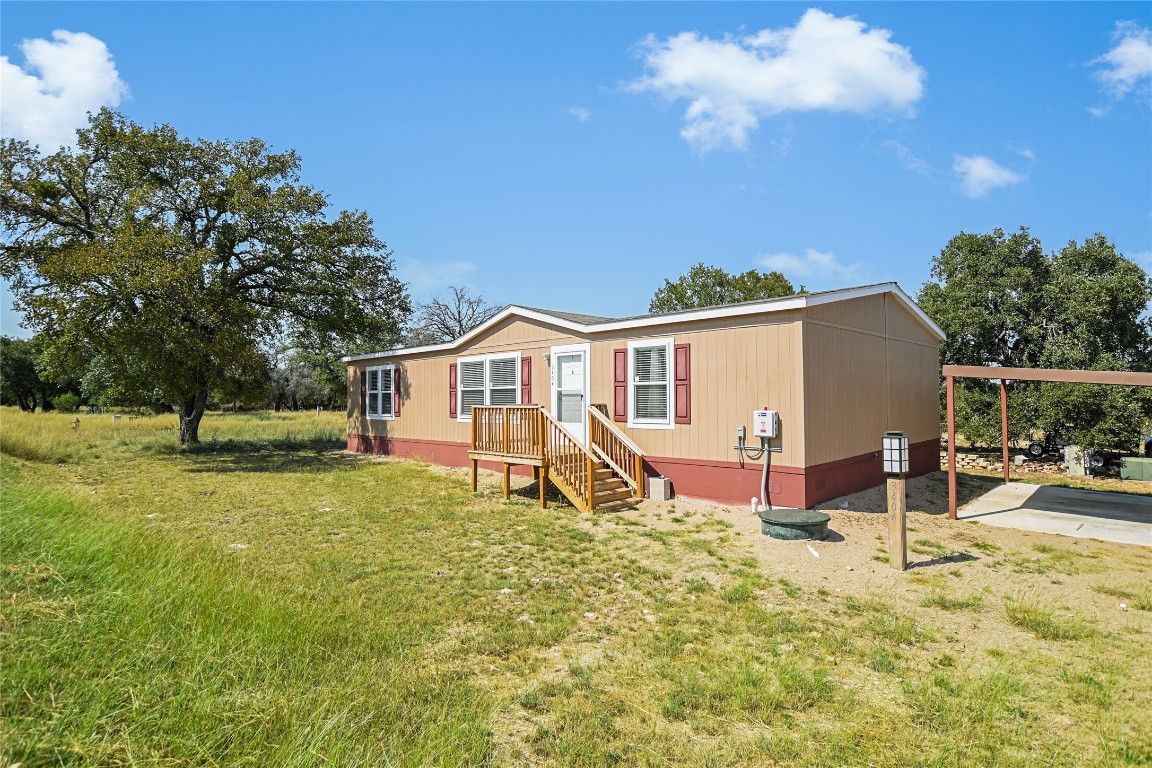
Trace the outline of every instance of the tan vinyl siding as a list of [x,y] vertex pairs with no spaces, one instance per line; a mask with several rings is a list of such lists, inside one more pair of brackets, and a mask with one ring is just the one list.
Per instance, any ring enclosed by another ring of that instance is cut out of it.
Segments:
[[[833,325],[817,320],[806,322],[804,330],[805,390],[807,401],[813,405],[805,414],[808,466],[816,465],[861,455],[878,449],[881,435],[888,430],[902,430],[914,443],[938,437],[938,349],[934,336],[918,343],[873,332]],[[875,320],[875,307],[860,307],[870,326]],[[897,326],[897,332],[911,334],[917,330],[907,323]],[[852,317],[842,314],[839,319],[850,322]]]
[[731,449],[736,440],[735,428],[742,423],[750,430],[753,411],[765,405],[781,412],[783,453],[773,460],[789,465],[802,467],[804,459],[804,438],[802,429],[803,393],[801,384],[802,352],[798,314],[790,313],[791,320],[774,318],[771,324],[760,318],[743,323],[740,327],[716,328],[716,321],[657,328],[655,333],[594,341],[592,348],[592,402],[612,405],[612,351],[633,340],[673,337],[674,343],[691,345],[691,424],[676,424],[673,429],[622,428],[648,455],[718,461],[737,461],[737,453]]
[[820,321],[850,328],[882,334],[886,333],[886,316],[885,295],[874,295],[866,297],[831,303],[808,308],[806,312],[806,319]]
[[937,338],[914,313],[893,297],[886,295],[886,334],[891,337],[937,346],[940,342]]

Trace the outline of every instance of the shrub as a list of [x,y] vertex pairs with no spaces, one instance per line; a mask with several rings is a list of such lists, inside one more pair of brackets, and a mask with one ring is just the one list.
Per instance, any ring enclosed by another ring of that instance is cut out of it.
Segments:
[[64,393],[52,399],[53,408],[64,413],[72,413],[77,411],[80,406],[80,399],[77,395],[70,393]]

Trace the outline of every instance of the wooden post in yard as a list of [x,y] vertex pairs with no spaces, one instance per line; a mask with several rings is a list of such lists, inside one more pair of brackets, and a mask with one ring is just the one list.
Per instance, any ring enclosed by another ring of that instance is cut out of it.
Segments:
[[947,439],[948,444],[947,453],[948,473],[949,519],[957,520],[957,489],[956,466],[956,439],[955,416],[955,378],[947,375],[946,380]]
[[471,465],[471,487],[473,492],[476,492],[478,487],[478,459],[472,458],[470,463]]
[[503,496],[506,501],[510,498],[510,470],[511,464],[507,462],[503,462]]
[[1008,410],[1006,381],[1001,378],[1000,383],[1001,415],[1002,437],[1002,456],[1003,482],[1007,485],[1010,481],[1009,444],[1008,421]]
[[903,477],[889,477],[887,480],[889,561],[891,566],[903,571],[907,569],[906,501],[905,488],[905,481]]
[[547,509],[547,503],[546,486],[548,474],[548,466],[545,464],[540,467],[539,478],[540,476],[539,487],[539,494],[541,509]]

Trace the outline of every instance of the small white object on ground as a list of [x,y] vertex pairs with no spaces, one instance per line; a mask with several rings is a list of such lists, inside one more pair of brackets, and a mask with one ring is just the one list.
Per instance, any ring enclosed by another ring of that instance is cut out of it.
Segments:
[[501,594],[510,594],[514,591],[510,588],[503,588],[498,592]]
[[1119,607],[1121,611],[1127,611],[1128,607],[1126,603],[1121,603],[1120,602]]
[[815,558],[819,559],[820,556],[818,552],[809,544],[810,545],[806,545],[809,551]]
[[247,549],[249,545],[245,543],[234,543],[229,545],[229,548],[233,550],[242,550]]

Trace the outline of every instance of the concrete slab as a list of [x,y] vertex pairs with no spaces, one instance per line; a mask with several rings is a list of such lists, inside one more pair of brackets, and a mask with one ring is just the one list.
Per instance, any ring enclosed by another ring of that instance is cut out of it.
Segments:
[[958,519],[974,520],[991,525],[1152,547],[1152,497],[1121,494],[1013,482],[998,487],[971,502],[958,511]]

